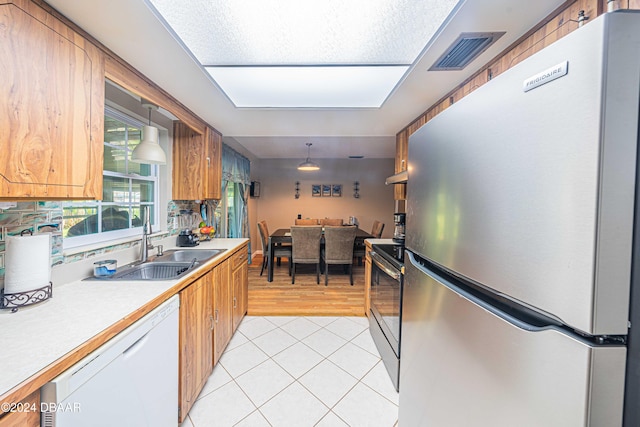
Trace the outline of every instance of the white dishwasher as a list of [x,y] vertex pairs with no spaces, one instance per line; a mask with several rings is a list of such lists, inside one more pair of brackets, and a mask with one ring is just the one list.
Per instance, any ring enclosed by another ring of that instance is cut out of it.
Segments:
[[178,425],[178,319],[179,297],[176,295],[139,320],[59,376],[41,388],[42,427],[104,426],[139,427],[147,426],[160,427]]

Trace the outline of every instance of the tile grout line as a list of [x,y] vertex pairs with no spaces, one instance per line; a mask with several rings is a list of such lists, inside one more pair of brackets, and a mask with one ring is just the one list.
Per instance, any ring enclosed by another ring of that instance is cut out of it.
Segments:
[[[296,316],[281,324],[277,324],[268,318],[272,316],[251,316],[245,324],[249,324],[259,319],[267,322],[274,328],[250,338],[239,327],[238,331],[246,341],[227,351],[233,351],[250,343],[268,358],[246,371],[234,377],[224,366],[220,364],[230,380],[207,393],[207,396],[224,386],[232,382],[238,387],[253,406],[254,410],[250,412],[235,424],[236,425],[257,412],[266,420],[268,424],[272,425],[265,415],[261,410],[262,407],[275,398],[292,385],[296,383],[310,394],[328,410],[314,425],[318,424],[331,413],[347,425],[349,424],[332,410],[342,401],[360,384],[397,407],[396,403],[362,381],[368,375],[372,372],[382,359],[379,354],[374,354],[367,349],[353,341],[370,328],[350,318],[351,316],[327,316],[333,318],[328,324],[319,324],[308,318],[313,316]],[[294,380],[259,406],[249,396],[236,380],[241,376],[246,374],[267,362],[272,361]],[[299,380],[325,361],[327,361],[357,381],[330,407],[318,396],[317,396]],[[359,378],[328,358],[345,347],[349,343],[364,352],[377,358],[377,362]],[[322,359],[296,378],[283,366],[273,358],[294,346],[300,343]],[[344,341],[339,346],[326,356],[320,353],[302,341],[323,330]],[[283,332],[295,341],[272,355],[267,353],[263,348],[253,341],[277,330]],[[300,339],[294,336],[283,327],[299,319],[303,319],[318,327],[318,329],[306,335]],[[347,339],[326,327],[340,320],[344,319],[363,329],[354,336]],[[192,418],[188,415],[189,420],[193,426],[197,427]],[[199,396],[198,400],[205,396]]]

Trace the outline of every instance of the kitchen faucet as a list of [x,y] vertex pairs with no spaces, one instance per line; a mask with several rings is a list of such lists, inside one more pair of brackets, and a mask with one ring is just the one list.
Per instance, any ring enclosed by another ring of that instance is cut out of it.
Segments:
[[[148,251],[156,247],[151,243],[150,238],[152,231],[150,219],[150,207],[145,208],[143,227],[143,233],[141,241],[141,252],[140,263],[145,263],[148,259]],[[162,255],[162,245],[158,245],[158,255]]]

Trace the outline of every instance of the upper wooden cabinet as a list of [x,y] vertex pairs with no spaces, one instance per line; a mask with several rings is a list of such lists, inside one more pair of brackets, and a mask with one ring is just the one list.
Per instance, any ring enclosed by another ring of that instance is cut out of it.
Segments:
[[104,54],[71,29],[28,0],[14,0],[0,5],[0,97],[0,199],[23,199],[27,198],[50,199],[93,199],[102,197],[102,176],[104,117]]
[[173,149],[173,184],[172,197],[176,200],[189,200],[220,199],[222,167],[221,161],[222,157],[222,136],[208,126],[203,134],[197,132],[182,122],[174,122]]
[[[407,170],[408,154],[408,133],[406,129],[397,134],[396,139],[395,174]],[[394,184],[394,200],[402,200],[406,199],[406,184]]]
[[205,199],[221,199],[222,169],[222,135],[208,126],[205,131],[206,148],[208,149],[208,153],[206,159],[207,164],[206,195]]

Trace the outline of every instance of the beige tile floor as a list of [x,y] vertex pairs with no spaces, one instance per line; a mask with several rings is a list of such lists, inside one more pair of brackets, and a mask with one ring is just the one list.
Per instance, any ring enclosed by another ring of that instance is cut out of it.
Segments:
[[240,325],[189,414],[182,427],[271,426],[275,427],[334,426],[353,426],[393,427],[398,422],[398,394],[394,389],[369,332],[367,319],[363,317],[257,317],[247,316]]

